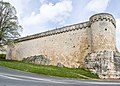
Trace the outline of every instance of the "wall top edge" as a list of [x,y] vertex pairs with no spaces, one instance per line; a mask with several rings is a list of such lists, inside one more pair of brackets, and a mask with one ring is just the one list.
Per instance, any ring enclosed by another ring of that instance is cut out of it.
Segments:
[[28,36],[20,38],[13,40],[16,42],[20,42],[33,39],[47,36],[58,34],[65,32],[73,31],[76,30],[84,28],[89,27],[89,21],[85,22],[84,22],[71,25],[58,28],[51,30],[43,32],[36,34],[35,34]]

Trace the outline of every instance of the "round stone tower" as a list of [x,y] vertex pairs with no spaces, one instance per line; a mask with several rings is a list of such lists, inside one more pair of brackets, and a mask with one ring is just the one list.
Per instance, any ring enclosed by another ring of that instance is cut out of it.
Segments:
[[116,37],[115,34],[116,23],[114,18],[111,14],[105,13],[99,13],[101,14],[96,14],[90,17],[90,21],[91,35],[91,50],[92,52],[107,51],[115,51],[116,40],[115,37]]
[[114,78],[115,74],[116,74],[115,70],[117,69],[115,69],[114,58],[115,60],[114,55],[115,57],[114,53],[116,52],[116,38],[115,33],[116,23],[114,18],[111,14],[105,13],[98,13],[100,14],[96,14],[90,17],[90,26],[89,24],[90,28],[90,34],[89,32],[90,37],[89,40],[90,38],[91,48],[90,46],[91,50],[91,53],[88,53],[88,54],[85,59],[85,63],[86,67],[90,69],[93,72],[98,74],[100,76],[98,77],[105,78]]

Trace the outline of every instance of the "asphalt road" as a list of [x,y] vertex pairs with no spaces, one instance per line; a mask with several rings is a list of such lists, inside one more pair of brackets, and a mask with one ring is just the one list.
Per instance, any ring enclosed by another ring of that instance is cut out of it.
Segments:
[[89,81],[90,80],[76,80],[70,79],[60,78],[48,76],[33,74],[24,72],[18,71],[11,69],[6,68],[4,67],[0,67],[0,86],[120,86],[120,81],[104,81],[100,80],[102,81],[98,80],[100,81],[93,80]]

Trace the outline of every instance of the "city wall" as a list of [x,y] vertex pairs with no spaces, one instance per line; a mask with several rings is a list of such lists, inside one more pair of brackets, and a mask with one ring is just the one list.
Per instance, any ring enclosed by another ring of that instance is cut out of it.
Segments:
[[69,26],[64,27],[50,31],[45,32],[38,34],[37,34],[30,36],[18,39],[16,41],[15,45],[12,50],[9,50],[12,52],[8,52],[11,54],[9,58],[11,58],[15,60],[22,60],[24,58],[36,55],[43,55],[51,61],[49,65],[57,65],[58,63],[62,64],[67,67],[76,68],[77,68],[83,65],[83,62],[84,58],[90,50],[89,39],[88,40],[89,34],[89,22],[86,22],[82,23]]
[[[89,21],[72,25],[56,29],[53,30],[40,33],[25,37],[21,38],[15,40],[15,42],[14,46],[8,45],[7,54],[7,59],[18,60],[22,60],[26,58],[29,59],[34,57],[39,58],[36,56],[43,56],[42,59],[38,59],[34,62],[38,64],[42,64],[53,65],[58,66],[56,65],[72,68],[87,68],[94,73],[96,73],[102,78],[120,78],[120,74],[118,70],[120,69],[119,64],[120,60],[119,56],[120,57],[119,53],[116,49],[116,38],[115,33],[116,23],[114,18],[111,14],[105,13],[99,13],[101,14],[96,14],[90,17]],[[117,62],[114,61],[118,60],[117,61]]]

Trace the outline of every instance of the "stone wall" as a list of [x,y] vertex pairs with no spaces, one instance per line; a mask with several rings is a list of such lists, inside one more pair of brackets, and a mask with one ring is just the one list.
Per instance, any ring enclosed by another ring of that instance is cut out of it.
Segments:
[[[102,78],[120,78],[120,68],[119,64],[120,60],[120,53],[117,51],[116,46],[115,33],[116,23],[114,18],[111,14],[105,13],[99,13],[101,14],[96,14],[92,16],[91,16],[89,21],[60,28],[29,36],[21,38],[15,40],[15,44],[14,46],[8,45],[7,54],[7,59],[20,60],[27,59],[31,59],[36,60],[31,62],[36,63],[40,63],[44,62],[49,61],[49,65],[48,63],[47,65],[63,66],[71,68],[79,68],[81,67],[88,68],[91,72],[96,73]],[[38,55],[45,57],[43,61],[42,59],[35,56],[40,56]]]
[[86,58],[85,63],[87,68],[94,73],[97,73],[100,77],[101,78],[113,78],[113,76],[115,73],[115,69],[114,60],[113,51],[99,51],[99,52],[88,54],[88,56]]
[[[43,55],[48,58],[51,62],[50,65],[57,65],[59,63],[64,64],[65,67],[77,68],[83,66],[84,58],[87,54],[89,51],[89,41],[88,37],[89,31],[88,22],[84,22],[79,24],[68,26],[58,29],[57,29],[50,31],[27,37],[21,38],[16,40],[15,46],[12,48],[8,49],[8,51],[10,54],[8,58],[9,59],[13,58],[11,59],[22,60],[24,58],[25,58],[36,55]],[[11,54],[11,58],[10,56]]]

